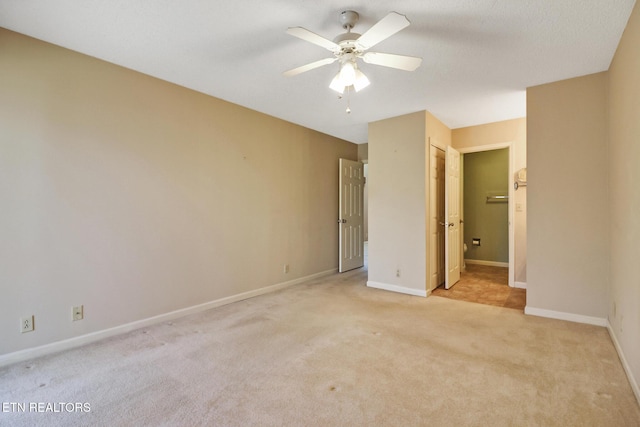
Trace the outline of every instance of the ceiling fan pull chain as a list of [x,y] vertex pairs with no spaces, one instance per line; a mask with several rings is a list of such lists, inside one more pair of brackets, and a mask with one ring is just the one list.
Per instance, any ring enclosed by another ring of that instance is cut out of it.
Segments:
[[346,88],[347,92],[347,104],[346,113],[349,114],[351,113],[350,104],[350,88],[352,87],[348,87]]

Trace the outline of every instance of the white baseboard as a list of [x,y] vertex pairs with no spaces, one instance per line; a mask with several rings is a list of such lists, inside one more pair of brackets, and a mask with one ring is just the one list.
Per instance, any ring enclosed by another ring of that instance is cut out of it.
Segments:
[[185,308],[103,330],[36,347],[25,349],[0,356],[0,367],[41,356],[74,348],[100,340],[132,331],[141,328],[168,321],[246,299],[283,289],[314,279],[337,273],[337,268],[326,271],[246,292]]
[[500,267],[504,267],[508,268],[510,263],[506,262],[502,262],[490,261],[480,260],[466,259],[464,260],[465,264],[479,265],[488,266]]
[[612,340],[615,348],[617,352],[624,369],[627,376],[632,389],[639,404],[640,404],[640,388],[637,381],[634,377],[630,367],[623,352],[613,328],[607,319],[607,329]]
[[427,290],[420,290],[394,285],[371,281],[367,281],[367,287],[390,291],[400,293],[406,294],[423,297],[427,296]]
[[605,318],[601,318],[581,315],[570,313],[554,311],[526,306],[524,311],[526,315],[531,315],[555,319],[587,324],[598,326],[606,327],[609,321]]
[[526,289],[527,287],[527,286],[526,282],[521,282],[516,281],[514,282],[514,286],[515,288]]

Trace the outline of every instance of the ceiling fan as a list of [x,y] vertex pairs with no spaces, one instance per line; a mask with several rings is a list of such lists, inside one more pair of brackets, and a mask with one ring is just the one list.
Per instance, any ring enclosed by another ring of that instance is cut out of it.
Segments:
[[329,87],[339,93],[343,93],[347,89],[353,88],[356,92],[369,85],[369,79],[358,69],[357,60],[362,59],[365,63],[383,66],[408,71],[415,71],[421,64],[423,58],[367,51],[372,47],[410,25],[409,20],[403,15],[393,12],[388,14],[362,35],[351,31],[359,19],[359,14],[351,10],[347,10],[340,13],[339,20],[346,32],[335,37],[332,41],[301,27],[291,27],[287,29],[287,33],[294,36],[327,49],[333,53],[333,57],[323,59],[283,72],[284,76],[292,76],[340,61],[340,70],[331,83]]

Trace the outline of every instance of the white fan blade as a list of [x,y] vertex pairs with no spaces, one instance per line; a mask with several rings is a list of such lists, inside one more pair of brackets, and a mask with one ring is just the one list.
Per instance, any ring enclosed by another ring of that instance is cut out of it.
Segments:
[[395,12],[391,12],[379,21],[362,35],[358,38],[357,42],[365,50],[370,48],[389,37],[410,25],[410,21],[405,16]]
[[282,74],[287,77],[294,76],[301,73],[335,62],[338,59],[334,57],[335,58],[328,58],[324,59],[311,63],[289,70]]
[[367,63],[408,71],[413,71],[421,65],[422,58],[408,56],[374,52],[367,52],[362,57],[363,61]]
[[322,47],[331,51],[335,51],[339,49],[339,47],[336,43],[306,29],[301,27],[290,27],[285,31],[289,34],[304,40]]

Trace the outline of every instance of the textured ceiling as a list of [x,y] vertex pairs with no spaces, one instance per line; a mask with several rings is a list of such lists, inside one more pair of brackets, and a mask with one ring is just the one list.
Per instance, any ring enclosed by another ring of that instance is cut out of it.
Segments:
[[[135,70],[292,122],[357,143],[367,142],[367,122],[427,109],[451,128],[455,128],[526,116],[525,89],[530,86],[607,70],[634,4],[635,0],[348,0],[259,0],[0,0],[0,26]],[[338,22],[338,13],[346,9],[356,10],[362,15],[354,31],[363,33],[391,10],[407,15],[412,25],[377,45],[371,50],[423,57],[422,66],[413,73],[366,64],[359,66],[371,81],[370,87],[350,96],[351,114],[345,114],[346,99],[340,99],[327,86],[339,69],[336,63],[293,77],[282,77],[283,71],[329,56],[325,50],[284,33],[289,26],[301,26],[330,39],[343,31]]]

